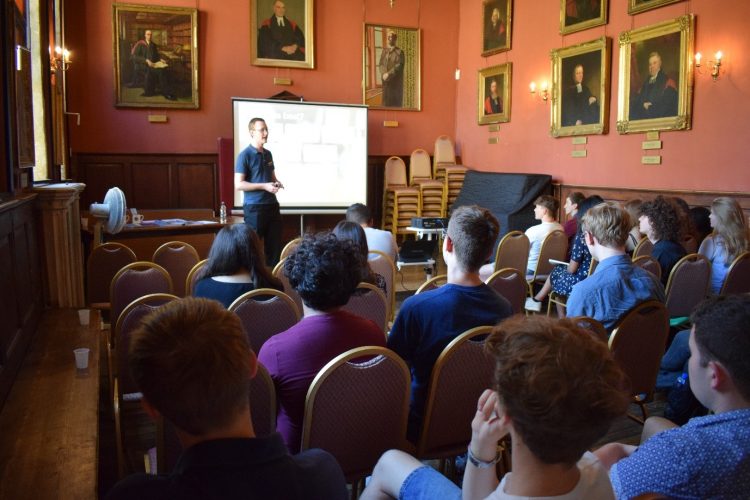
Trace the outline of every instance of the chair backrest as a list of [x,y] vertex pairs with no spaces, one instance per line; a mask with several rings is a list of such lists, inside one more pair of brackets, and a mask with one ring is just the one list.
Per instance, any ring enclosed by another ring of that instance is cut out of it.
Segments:
[[633,265],[640,267],[650,272],[660,281],[662,272],[661,267],[658,261],[650,255],[642,255],[634,259],[633,260]]
[[447,275],[437,275],[423,282],[415,292],[415,295],[420,293],[439,288],[441,286],[447,283]]
[[527,285],[525,277],[525,273],[513,268],[504,268],[495,272],[486,280],[486,284],[491,287],[508,301],[512,308],[513,313],[517,314],[524,311],[525,300],[527,292]]
[[734,259],[730,266],[719,294],[724,295],[750,292],[750,252],[744,252]]
[[[267,436],[276,431],[276,395],[273,381],[267,370],[262,364],[258,362],[256,375],[251,381],[249,395],[252,425],[256,436],[261,437]],[[174,426],[161,418],[158,423],[156,440],[157,446],[157,471],[161,474],[167,474],[172,471],[183,450],[175,432]]]
[[110,297],[111,311],[110,318],[111,324],[116,324],[120,315],[128,304],[143,296],[156,293],[173,294],[173,285],[169,273],[162,267],[155,263],[143,261],[138,261],[124,266],[113,278],[110,287]]
[[425,149],[417,148],[411,154],[410,158],[409,181],[410,186],[415,179],[432,179],[432,170],[429,153]]
[[285,259],[283,259],[275,266],[272,272],[273,275],[282,282],[285,294],[291,298],[295,303],[299,311],[303,311],[303,303],[301,298],[297,291],[292,287],[287,276],[285,275],[284,266]]
[[377,250],[370,250],[368,254],[369,258],[368,263],[373,272],[377,273],[384,277],[387,287],[386,294],[385,294],[388,306],[388,311],[387,320],[392,319],[395,313],[395,284],[396,268],[395,264],[389,255]]
[[187,243],[176,241],[172,241],[164,244],[157,248],[152,257],[152,261],[166,269],[171,276],[174,288],[174,294],[183,298],[186,294],[186,279],[188,275],[193,268],[200,260],[198,253],[194,247]]
[[166,293],[155,293],[139,297],[126,306],[120,315],[113,329],[114,361],[110,364],[113,371],[112,376],[118,379],[118,388],[120,395],[136,393],[138,389],[132,379],[128,365],[128,359],[130,336],[139,326],[143,318],[163,305],[179,298],[174,295]]
[[348,302],[342,309],[361,317],[372,320],[379,328],[385,332],[388,324],[388,312],[389,310],[386,297],[378,287],[369,283],[361,282],[357,287],[356,292],[350,297]]
[[635,248],[633,252],[632,258],[635,259],[638,257],[645,255],[651,255],[653,248],[653,244],[645,235],[638,243]]
[[128,247],[120,243],[109,242],[95,247],[89,256],[87,263],[87,290],[88,304],[92,307],[105,309],[109,308],[110,298],[110,288],[112,279],[119,270],[128,264],[138,261],[135,253]]
[[301,449],[321,448],[331,453],[341,466],[348,481],[353,482],[369,474],[380,456],[388,449],[397,448],[403,449],[405,441],[411,379],[409,371],[405,363],[397,354],[383,347],[360,347],[346,352],[336,357],[323,367],[313,381],[307,393],[302,434]]
[[630,389],[632,395],[645,394],[649,395],[653,392],[661,360],[665,350],[666,341],[669,330],[669,315],[665,305],[661,302],[652,300],[642,303],[634,308],[621,318],[615,326],[609,339],[609,347],[615,358],[630,380]]
[[566,256],[568,242],[567,237],[563,231],[555,230],[548,234],[543,241],[540,250],[539,258],[536,270],[534,275],[546,275],[550,273],[554,267],[554,264],[550,263],[548,259],[555,259],[560,261],[564,261]]
[[397,156],[392,156],[387,159],[385,164],[384,183],[385,188],[399,186],[407,186],[406,166],[404,160]]
[[254,352],[258,353],[265,342],[271,337],[288,329],[300,320],[301,312],[291,298],[283,292],[268,288],[260,288],[246,293],[234,300],[228,309],[238,315],[249,340],[250,345]]
[[573,321],[579,326],[589,331],[598,339],[604,342],[608,341],[609,334],[603,324],[597,320],[587,316],[578,316],[576,317],[570,317],[571,321]]
[[191,296],[193,292],[195,285],[198,280],[199,272],[207,263],[209,259],[203,259],[195,264],[188,273],[185,280],[185,296]]
[[280,255],[280,260],[282,260],[289,256],[296,248],[298,246],[302,239],[301,237],[297,237],[288,242],[283,248]]
[[438,358],[432,370],[426,402],[423,425],[417,447],[417,457],[421,459],[454,456],[462,452],[471,438],[471,423],[476,411],[476,402],[484,390],[491,387],[494,362],[484,351],[484,338],[492,331],[492,326],[481,326],[464,332],[447,345]]
[[707,296],[710,284],[711,272],[711,266],[707,258],[699,254],[694,253],[681,258],[674,266],[669,277],[666,288],[666,306],[671,317],[682,317],[689,316],[695,307],[699,303]]
[[527,267],[530,248],[530,242],[527,236],[521,231],[511,231],[502,238],[497,247],[494,272],[504,268],[511,268],[518,269],[525,273]]
[[441,135],[436,139],[435,143],[433,161],[433,176],[434,174],[435,168],[438,163],[455,164],[456,161],[454,145],[452,139],[446,135]]

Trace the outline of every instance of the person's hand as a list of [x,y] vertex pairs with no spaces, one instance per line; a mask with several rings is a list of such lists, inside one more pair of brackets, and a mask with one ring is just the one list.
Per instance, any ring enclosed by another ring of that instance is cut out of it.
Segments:
[[470,446],[473,455],[480,460],[488,462],[494,460],[497,452],[497,444],[500,439],[506,435],[509,431],[506,418],[498,416],[496,409],[498,402],[498,395],[494,390],[486,389],[478,400],[477,411],[471,425],[472,429],[472,436]]
[[589,98],[589,105],[590,105],[594,104],[597,100],[596,97],[592,96],[590,97]]

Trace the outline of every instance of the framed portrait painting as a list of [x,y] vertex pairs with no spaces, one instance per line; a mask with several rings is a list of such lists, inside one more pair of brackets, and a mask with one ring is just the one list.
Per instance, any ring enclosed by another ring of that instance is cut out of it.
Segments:
[[691,128],[693,78],[692,59],[694,40],[695,17],[691,14],[661,23],[621,33],[619,40],[620,45],[618,110],[617,127],[619,133],[627,133],[656,130],[681,130]]
[[511,46],[512,16],[512,0],[484,0],[482,4],[483,20],[483,35],[482,56],[486,56],[500,52],[510,50]]
[[592,41],[552,51],[552,104],[551,133],[552,137],[597,134],[607,133],[610,78],[611,40],[605,36]]
[[683,1],[684,0],[628,0],[628,14],[634,14],[649,10],[660,7],[665,5]]
[[566,34],[575,32],[606,24],[607,22],[607,8],[608,0],[560,0],[560,34]]
[[198,73],[198,61],[197,8],[168,7],[114,3],[113,8],[113,43],[115,66],[115,105],[119,107],[189,108],[199,108]]
[[262,66],[314,69],[314,0],[251,0],[250,10],[251,14],[251,61],[253,65]]
[[420,84],[421,66],[420,43],[421,33],[419,29],[401,27],[365,24],[364,28],[363,81],[363,103],[373,108],[395,109],[417,111],[421,109],[421,95]]
[[478,71],[478,116],[478,123],[481,125],[510,121],[511,97],[511,86],[512,64],[511,62],[483,69]]

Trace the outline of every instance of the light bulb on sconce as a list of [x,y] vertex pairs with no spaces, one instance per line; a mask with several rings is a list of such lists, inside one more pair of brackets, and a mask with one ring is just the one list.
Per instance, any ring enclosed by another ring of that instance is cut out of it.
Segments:
[[[540,90],[539,94],[541,99],[545,102],[549,99],[548,81],[543,81],[540,86]],[[532,81],[529,86],[530,92],[532,95],[536,93],[537,87],[536,82]]]
[[[714,55],[714,60],[709,60],[709,65],[711,69],[711,77],[715,82],[719,77],[720,73],[721,61],[723,57],[722,51],[717,51]],[[701,68],[702,54],[699,52],[697,52],[694,57],[695,61],[695,66],[698,70],[698,74],[703,74],[700,68]]]

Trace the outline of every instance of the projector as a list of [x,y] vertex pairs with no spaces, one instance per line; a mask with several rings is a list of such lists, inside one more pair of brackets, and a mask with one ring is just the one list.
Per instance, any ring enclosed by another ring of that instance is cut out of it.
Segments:
[[423,229],[436,229],[447,228],[449,219],[448,218],[430,217],[420,218],[411,218],[411,226],[416,228]]

